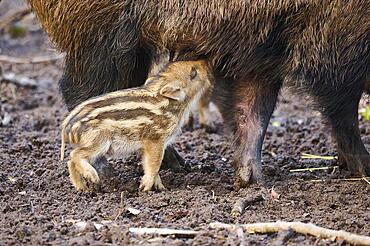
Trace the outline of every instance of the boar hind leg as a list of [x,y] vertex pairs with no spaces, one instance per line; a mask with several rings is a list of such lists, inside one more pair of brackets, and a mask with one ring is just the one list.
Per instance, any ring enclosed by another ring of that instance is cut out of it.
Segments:
[[162,183],[161,178],[160,180],[159,172],[164,153],[163,143],[156,141],[145,141],[143,144],[143,165],[144,175],[141,182],[140,189],[142,191],[149,191],[153,188],[160,191],[166,189]]
[[252,182],[262,181],[261,164],[261,150],[266,130],[271,116],[275,107],[281,84],[273,84],[273,85],[266,83],[262,80],[252,78],[252,79],[236,82],[234,92],[234,113],[233,117],[235,140],[235,150],[236,148],[234,163],[236,170],[237,178],[236,176],[235,188],[238,189],[245,187]]
[[[360,83],[353,83],[351,88],[329,87],[329,83],[323,84],[317,91],[313,90],[317,100],[319,108],[324,116],[332,127],[333,135],[337,144],[337,149],[340,165],[341,166],[349,169],[350,172],[354,175],[359,175],[370,176],[370,156],[361,139],[358,120],[358,105],[362,94],[363,88]],[[322,88],[325,84],[327,87]]]

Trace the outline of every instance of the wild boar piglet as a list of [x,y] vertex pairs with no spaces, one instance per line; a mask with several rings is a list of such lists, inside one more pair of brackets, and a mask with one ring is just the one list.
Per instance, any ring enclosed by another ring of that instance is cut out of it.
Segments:
[[165,190],[159,175],[159,171],[165,148],[174,138],[186,120],[193,105],[197,104],[203,95],[212,89],[213,81],[212,73],[206,61],[182,61],[170,63],[157,74],[146,81],[145,86],[113,92],[87,100],[74,108],[62,123],[62,140],[61,157],[63,161],[66,143],[71,143],[73,147],[68,164],[69,172],[71,180],[76,189],[84,191],[88,190],[86,180],[98,184],[100,180],[97,172],[91,164],[99,157],[107,155],[114,157],[127,155],[142,149],[143,156],[142,164],[144,173],[139,190],[148,191],[154,188],[158,190]]

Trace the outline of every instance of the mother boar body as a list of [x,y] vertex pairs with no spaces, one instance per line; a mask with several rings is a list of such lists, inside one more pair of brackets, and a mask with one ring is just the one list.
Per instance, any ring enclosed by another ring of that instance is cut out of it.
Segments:
[[260,174],[261,148],[265,131],[274,108],[280,87],[284,81],[311,95],[316,106],[321,111],[333,128],[341,163],[347,164],[353,173],[370,175],[370,162],[369,155],[360,139],[357,118],[357,106],[366,83],[370,78],[370,0],[276,0],[272,1],[264,0],[191,0],[187,1],[173,0],[106,0],[102,1],[82,0],[28,0],[40,21],[52,39],[61,50],[67,52],[66,69],[60,85],[64,97],[69,108],[88,98],[105,92],[138,85],[144,83],[155,52],[163,48],[175,51],[182,51],[207,57],[215,67],[215,73],[228,78],[226,83],[219,83],[224,89],[223,107],[227,109],[225,117],[233,127],[238,145],[236,153],[236,166],[238,170],[239,184],[243,185]]

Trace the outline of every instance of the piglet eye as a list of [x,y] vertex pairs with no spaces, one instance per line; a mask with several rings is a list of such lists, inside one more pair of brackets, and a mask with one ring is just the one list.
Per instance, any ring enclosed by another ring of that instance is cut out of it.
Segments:
[[190,79],[193,80],[197,75],[197,71],[195,67],[192,67],[190,75]]

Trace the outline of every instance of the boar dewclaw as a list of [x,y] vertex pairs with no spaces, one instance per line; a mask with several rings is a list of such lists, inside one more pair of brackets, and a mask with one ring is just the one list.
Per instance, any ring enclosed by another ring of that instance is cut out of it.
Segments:
[[64,159],[65,144],[70,143],[74,146],[70,155],[71,159],[68,163],[70,178],[77,190],[87,190],[86,180],[95,183],[100,183],[99,174],[91,164],[98,158],[107,154],[111,156],[123,156],[141,149],[143,154],[142,158],[144,174],[139,190],[147,191],[153,188],[160,190],[165,189],[158,174],[166,146],[170,143],[186,121],[192,107],[199,102],[202,96],[210,90],[212,86],[213,78],[206,62],[201,60],[199,61],[183,61],[171,63],[158,74],[149,78],[145,84],[141,87],[113,92],[108,94],[90,99],[75,107],[62,123],[61,140],[61,159]]

